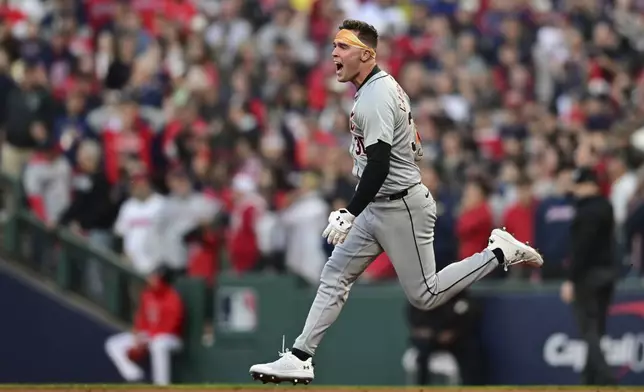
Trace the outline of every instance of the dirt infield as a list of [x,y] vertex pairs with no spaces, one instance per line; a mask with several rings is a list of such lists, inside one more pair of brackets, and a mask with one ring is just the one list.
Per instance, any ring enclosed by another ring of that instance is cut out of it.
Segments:
[[[95,387],[67,389],[62,390],[58,389],[55,391],[84,392],[124,392],[128,391],[137,392],[183,392],[187,391],[194,392],[256,392],[259,390],[279,390],[317,392],[486,392],[499,391],[498,389],[490,388],[476,389],[472,388],[448,387],[422,388],[394,388],[376,387],[372,388],[368,387],[360,388],[322,388],[294,387],[285,385],[283,386],[277,386],[254,388],[243,387],[226,389],[220,388],[185,389],[169,388],[136,388],[132,389],[124,388],[105,388]],[[601,392],[615,391],[626,392],[636,391],[640,392],[644,391],[644,388],[580,388],[574,389],[555,387],[550,388],[542,387],[529,387],[523,388],[519,387],[505,388],[499,390],[505,392],[557,392],[568,391]],[[33,389],[15,389],[16,392],[28,391],[33,392]]]
[[[69,392],[122,392],[126,391],[139,392],[184,392],[188,391],[193,392],[256,392],[260,390],[296,391],[317,392],[490,392],[494,391],[511,392],[561,392],[565,391],[604,392],[612,391],[627,392],[643,392],[644,388],[594,388],[590,387],[584,388],[542,387],[504,387],[500,389],[494,388],[479,388],[479,389],[463,387],[441,387],[427,388],[367,387],[345,388],[341,387],[333,388],[322,388],[281,385],[282,386],[250,387],[241,387],[219,388],[219,387],[195,389],[159,388],[137,388],[133,389],[121,388],[101,388],[75,389],[68,389]],[[20,391],[27,391],[26,388]]]
[[479,388],[467,387],[433,387],[429,388],[411,387],[323,387],[280,385],[259,385],[221,386],[216,385],[210,386],[193,386],[165,387],[167,388],[144,386],[100,386],[86,385],[64,386],[26,386],[22,387],[12,386],[0,386],[0,391],[23,392],[42,392],[46,391],[57,392],[173,392],[254,392],[261,390],[281,390],[315,392],[561,392],[565,391],[604,392],[614,391],[625,392],[644,392],[644,387],[612,387],[608,388],[586,387],[542,386],[529,387],[493,386]]

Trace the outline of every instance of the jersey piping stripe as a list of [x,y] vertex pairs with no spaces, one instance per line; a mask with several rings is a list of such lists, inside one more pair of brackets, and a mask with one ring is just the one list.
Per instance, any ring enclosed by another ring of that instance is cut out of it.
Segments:
[[[388,73],[377,78],[372,80],[368,80],[368,83],[361,85],[361,87],[372,83],[385,77],[390,76]],[[357,90],[356,93],[356,97],[358,93],[358,91]],[[355,97],[354,95],[354,99],[355,101]]]
[[407,203],[404,197],[402,200],[406,208],[409,218],[411,226],[414,242],[415,247],[424,283],[428,291],[432,296],[436,296],[445,292],[449,290],[456,285],[469,276],[475,273],[479,270],[483,268],[497,257],[495,255],[489,260],[454,283],[448,287],[443,290],[436,293],[432,292],[427,282],[418,245],[415,234],[415,230],[411,213]]

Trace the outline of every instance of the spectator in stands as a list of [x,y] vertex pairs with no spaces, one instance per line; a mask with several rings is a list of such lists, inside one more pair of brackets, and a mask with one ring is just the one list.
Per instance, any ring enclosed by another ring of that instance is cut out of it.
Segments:
[[[516,184],[517,190],[517,201],[508,207],[505,211],[502,225],[520,241],[525,243],[534,244],[535,213],[536,213],[537,202],[534,197],[532,191],[532,182],[525,176],[520,176]],[[526,269],[514,269],[518,272],[511,272],[516,274],[520,274],[526,271]]]
[[618,227],[624,224],[627,217],[627,212],[628,204],[631,200],[637,188],[637,175],[631,170],[631,159],[628,155],[629,151],[624,151],[619,153],[613,154],[609,161],[608,170],[609,177],[611,181],[611,187],[610,198],[613,208],[615,217],[615,221]]
[[192,159],[199,154],[198,148],[197,138],[205,133],[207,125],[199,116],[197,102],[193,100],[184,102],[179,101],[174,106],[176,114],[166,126],[162,136],[163,150],[165,156],[171,165],[182,164],[186,166],[190,165]]
[[64,225],[68,225],[71,230],[79,234],[87,234],[89,242],[98,247],[112,249],[112,238],[111,229],[115,221],[118,211],[118,200],[115,200],[111,187],[105,174],[101,169],[101,161],[102,153],[100,145],[94,140],[86,140],[81,142],[78,148],[75,160],[77,164],[72,180],[72,201],[69,207],[63,214],[60,223]]
[[286,266],[289,271],[303,278],[312,285],[318,285],[321,272],[327,258],[320,240],[320,231],[326,227],[329,209],[319,191],[319,176],[315,173],[304,173],[301,178],[299,186],[292,194],[290,203],[281,214],[281,221],[285,231],[286,249]]
[[96,140],[96,136],[90,128],[85,118],[86,113],[85,111],[86,99],[84,95],[80,93],[74,93],[67,97],[65,104],[65,113],[57,117],[54,125],[53,134],[59,145],[72,165],[75,164],[76,156],[76,151],[79,145],[83,140],[90,139]]
[[223,203],[219,200],[210,192],[205,192],[204,195],[209,202],[220,207],[217,214],[213,220],[209,222],[205,220],[191,231],[185,234],[183,239],[188,249],[188,268],[187,273],[189,277],[203,278],[211,288],[214,284],[220,268],[220,256],[222,252],[223,240],[225,228],[225,222],[227,218]]
[[608,170],[607,154],[603,154],[603,148],[597,146],[597,138],[594,139],[589,136],[580,136],[578,140],[577,147],[574,152],[574,165],[578,168],[593,168],[598,176],[598,180],[603,194],[609,197],[612,184],[607,172]]
[[152,382],[156,385],[164,386],[171,384],[172,355],[183,348],[183,341],[182,336],[185,317],[184,304],[178,292],[171,284],[172,271],[163,267],[157,267],[154,272],[148,275],[147,284],[141,295],[139,305],[135,315],[133,330],[110,336],[105,343],[105,350],[123,378],[129,382],[141,382],[144,378],[144,373],[140,363],[148,353],[150,358]]
[[2,159],[3,172],[16,178],[20,175],[32,152],[36,147],[50,141],[52,128],[54,112],[54,102],[50,93],[45,85],[44,71],[40,63],[31,61],[16,64],[13,73],[14,78],[17,82],[17,87],[10,90],[7,95],[2,117],[4,121],[3,125],[5,132],[5,140],[3,144]]
[[114,227],[115,234],[123,239],[123,250],[128,264],[132,266],[135,271],[145,276],[155,270],[160,264],[163,256],[161,243],[162,239],[161,219],[165,203],[164,197],[155,192],[150,182],[149,174],[142,168],[140,171],[133,173],[130,179],[131,183],[131,196],[120,207]]
[[122,96],[117,111],[116,115],[103,124],[99,133],[104,149],[105,168],[108,179],[112,183],[116,183],[126,170],[127,166],[133,162],[139,162],[143,164],[148,172],[152,172],[152,147],[154,132],[149,122],[144,118],[135,96],[127,94]]
[[[101,167],[101,147],[95,140],[83,140],[78,147],[75,160],[76,164],[71,183],[72,193],[72,202],[63,214],[59,224],[67,226],[78,235],[86,236],[90,244],[97,248],[110,251],[113,247],[113,235],[111,230],[116,218],[120,202],[108,181]],[[99,262],[91,260],[86,265],[87,280],[92,293],[98,297],[102,294],[102,272]]]
[[460,213],[457,219],[456,226],[456,230],[459,241],[459,249],[458,258],[463,259],[476,252],[472,249],[481,249],[487,246],[487,242],[489,237],[489,233],[493,228],[493,221],[491,209],[488,202],[489,188],[483,179],[471,179],[466,183],[460,208]]
[[545,198],[539,202],[535,215],[535,246],[549,263],[544,263],[541,273],[543,279],[562,279],[565,275],[564,270],[570,256],[570,227],[575,213],[572,199],[569,195],[572,184],[572,167],[564,166],[558,170],[555,193],[551,196]]
[[257,193],[257,186],[252,177],[244,174],[238,174],[233,179],[232,185],[234,206],[231,215],[230,231],[228,235],[228,250],[233,270],[238,273],[243,273],[255,269],[260,256],[256,231],[256,223],[266,207],[265,202]]
[[407,304],[407,318],[410,329],[410,340],[417,353],[416,360],[416,385],[431,385],[431,375],[427,368],[433,355],[443,352],[450,353],[456,360],[461,381],[463,385],[482,385],[484,381],[483,365],[484,361],[481,347],[476,334],[477,328],[481,315],[481,307],[466,289],[439,307],[428,311],[423,311]]
[[463,150],[461,138],[456,131],[448,131],[443,134],[441,142],[442,149],[441,154],[438,160],[441,166],[440,170],[444,175],[445,181],[448,186],[454,188],[461,190],[466,179],[465,173],[467,166],[466,157]]
[[29,205],[36,216],[40,219],[49,227],[54,227],[58,224],[71,202],[71,190],[72,168],[61,153],[53,140],[45,139],[35,147],[35,152],[30,158],[26,165],[23,177],[23,182]]
[[438,271],[458,259],[458,240],[455,229],[457,218],[456,214],[459,201],[458,194],[441,181],[441,177],[436,167],[422,167],[422,178],[423,182],[429,189],[436,202],[437,219],[434,231],[434,249],[436,260],[436,267]]
[[613,208],[615,220],[616,254],[620,261],[627,262],[623,258],[627,252],[625,235],[624,230],[627,217],[628,206],[637,190],[638,182],[637,176],[631,168],[633,159],[631,151],[626,150],[615,153],[608,162],[608,174],[611,184],[609,198]]
[[[59,223],[64,213],[70,204],[71,200],[71,188],[72,170],[69,164],[52,139],[46,139],[37,145],[25,168],[22,180],[27,199],[32,212],[50,229],[54,229]],[[33,261],[39,266],[48,265],[51,261],[52,251],[51,244],[44,233],[36,232],[33,238]]]
[[[263,258],[280,271],[285,262],[272,236],[279,230],[267,230],[289,191],[289,178],[305,171],[322,171],[321,193],[330,206],[347,203],[355,189],[351,158],[345,151],[349,114],[355,90],[334,80],[332,63],[321,61],[340,20],[355,14],[383,29],[378,55],[383,68],[397,77],[411,98],[415,123],[424,143],[424,165],[436,166],[442,175],[441,187],[433,191],[438,207],[435,248],[439,267],[453,260],[458,237],[464,245],[479,240],[458,232],[459,213],[450,219],[451,206],[458,205],[470,171],[489,177],[493,225],[500,225],[516,201],[516,178],[524,171],[540,204],[533,228],[537,244],[547,256],[543,276],[558,277],[567,255],[567,234],[559,235],[569,223],[569,207],[556,187],[557,169],[575,159],[577,167],[594,167],[600,179],[602,193],[610,195],[612,182],[620,172],[620,159],[609,165],[608,148],[627,148],[641,110],[637,104],[644,97],[643,68],[638,52],[644,47],[637,33],[638,5],[612,1],[600,7],[592,2],[528,1],[420,1],[409,4],[387,0],[299,1],[151,1],[117,2],[89,0],[77,8],[69,1],[55,2],[49,7],[36,0],[27,2],[16,1],[0,8],[5,17],[0,23],[0,105],[5,108],[0,117],[6,132],[0,169],[15,176],[40,137],[53,134],[71,159],[79,142],[95,134],[104,151],[105,173],[115,191],[128,187],[128,167],[144,164],[159,192],[165,192],[167,169],[179,163],[188,171],[199,189],[207,189],[232,211],[231,184],[237,174],[249,175],[258,188],[254,203],[235,202],[233,226],[225,229],[240,240],[240,229],[255,239],[247,249],[231,240],[225,244],[235,265],[245,271],[264,266]],[[266,205],[259,231],[239,224],[244,205]],[[188,235],[189,245],[214,249],[213,237]],[[44,103],[52,96],[60,100],[55,117]],[[612,194],[623,195],[617,180]]]
[[189,257],[188,249],[185,239],[186,235],[201,226],[207,226],[212,222],[220,207],[216,202],[199,192],[195,192],[187,171],[181,167],[174,167],[167,176],[167,182],[170,192],[165,199],[160,218],[161,241],[159,245],[162,249],[162,253],[168,267],[178,273],[187,271]]
[[119,90],[123,89],[129,80],[132,72],[136,53],[136,37],[130,35],[125,36],[120,36],[117,45],[117,55],[110,64],[105,79],[105,87],[109,89]]
[[273,195],[275,184],[274,175],[267,168],[264,173],[261,188],[262,197],[272,201],[258,218],[255,224],[255,230],[260,258],[256,267],[257,270],[269,271],[276,273],[286,273],[285,258],[285,249],[287,241],[284,224],[280,218],[280,213],[282,208],[288,208],[288,194],[281,198],[277,194]]

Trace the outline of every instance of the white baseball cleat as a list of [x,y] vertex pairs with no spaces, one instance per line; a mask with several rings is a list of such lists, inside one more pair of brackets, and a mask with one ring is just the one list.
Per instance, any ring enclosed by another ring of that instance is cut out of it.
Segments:
[[494,229],[489,238],[487,249],[492,250],[499,249],[503,252],[505,260],[503,264],[505,270],[507,270],[508,266],[518,264],[524,264],[534,268],[538,268],[542,266],[544,262],[542,257],[537,250],[527,244],[522,243],[515,238],[509,233],[503,229]]
[[279,359],[270,363],[252,365],[249,371],[254,380],[259,380],[265,383],[271,382],[277,384],[284,382],[291,382],[294,384],[309,384],[314,378],[314,374],[312,358],[303,361],[298,358],[291,352],[287,349],[282,348],[282,352],[278,352]]

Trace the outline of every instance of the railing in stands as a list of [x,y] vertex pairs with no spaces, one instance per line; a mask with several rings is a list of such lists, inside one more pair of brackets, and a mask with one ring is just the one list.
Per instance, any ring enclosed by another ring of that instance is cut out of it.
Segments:
[[27,206],[20,182],[0,173],[0,182],[6,213],[3,228],[2,253],[52,280],[62,289],[82,296],[99,306],[118,319],[128,323],[132,321],[133,306],[136,302],[137,294],[144,284],[144,278],[140,276],[121,260],[118,255],[111,251],[98,248],[90,244],[82,237],[64,228],[49,228],[32,213]]

